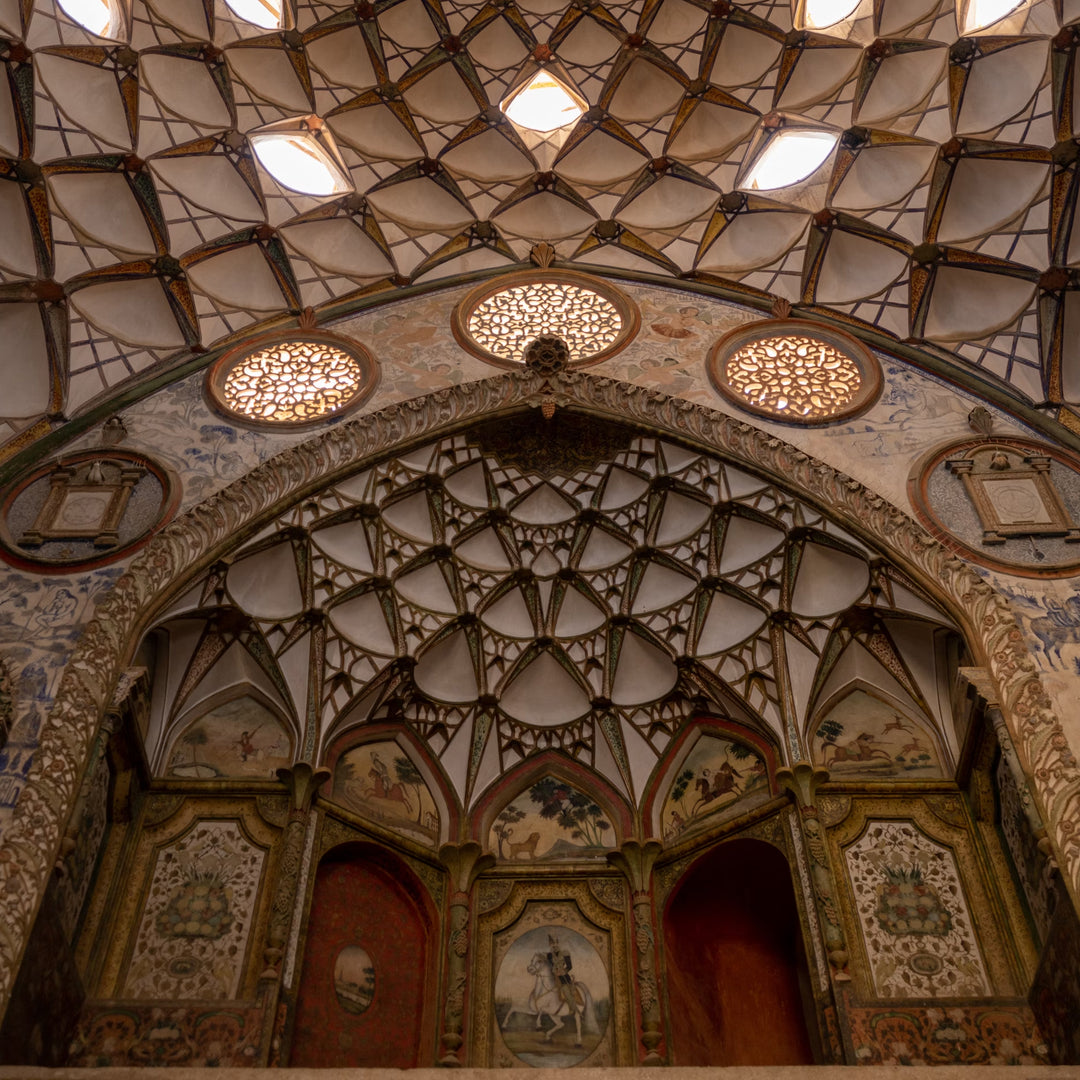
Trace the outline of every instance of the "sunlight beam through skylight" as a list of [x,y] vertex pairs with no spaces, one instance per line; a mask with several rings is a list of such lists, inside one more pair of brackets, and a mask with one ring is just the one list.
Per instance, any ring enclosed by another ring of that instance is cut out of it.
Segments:
[[860,0],[807,0],[804,10],[804,19],[805,27],[809,29],[824,29],[835,25],[846,19],[858,8]]
[[514,123],[521,127],[541,133],[546,133],[576,122],[584,111],[579,102],[556,78],[546,71],[540,71],[522,89],[503,104],[503,112]]
[[283,0],[226,0],[226,4],[238,17],[256,26],[267,29],[280,29],[282,24]]
[[58,0],[59,5],[68,17],[94,35],[105,38],[113,37],[118,31],[120,23],[120,14],[116,7],[115,0]]
[[743,190],[772,190],[793,185],[807,178],[823,164],[837,143],[838,134],[833,132],[798,129],[781,130],[772,137],[758,157],[742,185]]
[[324,148],[312,133],[301,131],[251,133],[249,137],[252,149],[262,165],[279,183],[293,191],[314,196],[330,196],[344,194],[354,189],[350,180],[328,150]]
[[963,11],[961,33],[965,35],[977,32],[993,25],[1021,6],[1024,0],[969,0]]

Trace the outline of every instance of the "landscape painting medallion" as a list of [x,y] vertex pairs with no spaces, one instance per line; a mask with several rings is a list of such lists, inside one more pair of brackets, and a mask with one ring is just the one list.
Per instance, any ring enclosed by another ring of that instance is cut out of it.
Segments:
[[610,976],[596,947],[581,933],[566,926],[550,924],[533,927],[514,938],[499,962],[495,982],[495,1023],[507,1049],[523,1063],[534,1067],[565,1068],[579,1064],[591,1056],[605,1039],[611,1011]]
[[[676,774],[663,805],[663,833],[665,840],[671,841],[708,823],[727,817],[769,797],[766,761],[758,751],[741,741],[704,734],[695,744]],[[738,802],[740,808],[732,810]]]
[[354,747],[342,755],[334,769],[331,797],[338,803],[362,816],[375,820],[394,830],[430,845],[437,841],[439,834],[439,815],[434,800],[423,775],[411,758],[399,744],[390,739]]
[[853,690],[828,709],[817,726],[812,742],[815,762],[830,770],[836,776],[857,776],[867,778],[937,778],[944,775],[936,744],[922,724],[876,697],[861,690]]
[[587,859],[603,859],[616,842],[615,831],[607,815],[593,799],[562,780],[549,776],[535,782],[506,806],[495,818],[489,833],[489,849],[501,860],[517,863],[544,861],[575,861]]
[[359,946],[351,945],[341,949],[335,961],[333,977],[335,992],[338,1002],[345,1011],[354,1014],[361,1014],[369,1007],[374,997],[376,983],[374,967],[368,952]]
[[276,779],[276,769],[288,766],[291,760],[289,736],[271,711],[253,698],[245,695],[214,707],[185,728],[173,744],[168,760],[166,776],[190,779],[209,780],[224,777],[254,777]]

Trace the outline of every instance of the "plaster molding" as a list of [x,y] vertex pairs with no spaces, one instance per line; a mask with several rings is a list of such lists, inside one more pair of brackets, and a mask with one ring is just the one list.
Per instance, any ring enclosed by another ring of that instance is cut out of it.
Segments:
[[184,583],[289,503],[361,466],[365,460],[449,432],[469,422],[518,408],[553,402],[630,423],[715,451],[814,502],[898,563],[941,600],[964,630],[978,662],[989,670],[1026,774],[1034,777],[1034,789],[1071,890],[1080,895],[1080,771],[1006,599],[900,509],[846,475],[743,420],[644,388],[574,370],[544,378],[526,370],[437,391],[343,423],[270,459],[168,525],[144,548],[102,603],[72,652],[52,707],[43,724],[31,772],[0,840],[0,1014],[6,1009],[14,979],[70,815],[101,717],[143,629]]

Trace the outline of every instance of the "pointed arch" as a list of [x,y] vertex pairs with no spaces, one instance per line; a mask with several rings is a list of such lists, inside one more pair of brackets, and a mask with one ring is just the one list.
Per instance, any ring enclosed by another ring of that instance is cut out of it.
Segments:
[[123,671],[146,628],[193,576],[205,570],[239,540],[250,538],[283,506],[345,476],[367,460],[461,428],[477,419],[540,405],[541,394],[563,407],[645,428],[677,442],[689,442],[797,493],[896,563],[941,604],[964,633],[978,665],[985,665],[1025,769],[1031,776],[1062,869],[1075,898],[1080,892],[1080,831],[1068,827],[1080,809],[1080,771],[1006,599],[903,512],[856,481],[746,421],[686,401],[579,371],[569,371],[547,381],[525,369],[446,389],[338,424],[265,462],[162,529],[140,553],[101,604],[71,654],[51,710],[42,724],[38,748],[18,803],[0,840],[0,1009],[5,1007],[86,766],[90,745]]

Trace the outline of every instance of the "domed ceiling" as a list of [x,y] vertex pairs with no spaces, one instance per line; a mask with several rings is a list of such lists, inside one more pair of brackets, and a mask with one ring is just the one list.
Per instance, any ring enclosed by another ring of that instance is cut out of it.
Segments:
[[[278,718],[297,757],[325,762],[333,745],[362,725],[402,723],[429,747],[465,807],[514,766],[554,749],[607,777],[633,805],[692,716],[723,716],[754,729],[791,762],[827,752],[819,728],[847,698],[855,705],[849,739],[866,729],[879,709],[927,755],[933,744],[945,770],[959,749],[949,701],[959,639],[949,620],[909,578],[813,507],[766,481],[702,453],[581,414],[563,413],[546,422],[533,412],[489,421],[363,470],[304,500],[226,556],[163,613],[139,659],[155,670],[154,712],[147,738],[149,760],[163,773],[189,730],[222,704],[246,696]],[[857,753],[839,748],[830,734],[828,753]]]
[[[501,0],[490,4],[405,0],[352,4],[303,0],[277,18],[274,1],[134,0],[106,41],[82,29],[55,0],[0,0],[0,275],[0,328],[6,348],[3,437],[37,434],[136,383],[182,369],[225,340],[313,305],[323,320],[399,290],[522,263],[536,241],[553,243],[559,264],[700,281],[766,305],[770,294],[900,341],[914,341],[982,386],[999,386],[1019,401],[1060,402],[1080,398],[1076,142],[1076,0],[1024,2],[1011,11],[931,0],[863,0],[833,26],[823,16],[783,2]],[[246,135],[264,125],[315,115],[336,140],[351,192],[315,198],[278,185],[253,155]],[[497,107],[535,61],[556,61],[589,108],[572,129],[546,138],[514,126]],[[830,133],[825,161],[794,185],[755,191],[750,171],[772,136],[808,129]]]

